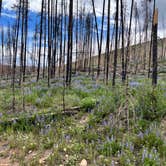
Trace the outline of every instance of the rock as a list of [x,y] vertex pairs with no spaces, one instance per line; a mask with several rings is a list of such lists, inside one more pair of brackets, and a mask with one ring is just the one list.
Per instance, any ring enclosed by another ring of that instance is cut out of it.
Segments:
[[45,158],[41,158],[40,160],[39,158],[39,164],[44,164],[45,162]]
[[83,159],[80,164],[80,166],[87,166],[88,164],[86,160],[84,159]]
[[27,153],[30,154],[32,153],[32,150],[31,150]]
[[67,155],[66,153],[65,158],[68,159],[69,157],[68,153]]

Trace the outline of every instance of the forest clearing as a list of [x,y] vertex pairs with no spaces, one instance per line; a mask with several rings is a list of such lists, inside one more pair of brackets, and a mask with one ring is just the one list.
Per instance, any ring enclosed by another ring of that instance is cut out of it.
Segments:
[[13,1],[3,0],[0,3],[0,122],[0,166],[107,166],[166,166],[166,41],[164,16],[165,12],[163,7],[166,3],[161,0],[88,0],[39,0],[35,1],[29,0],[17,0]]

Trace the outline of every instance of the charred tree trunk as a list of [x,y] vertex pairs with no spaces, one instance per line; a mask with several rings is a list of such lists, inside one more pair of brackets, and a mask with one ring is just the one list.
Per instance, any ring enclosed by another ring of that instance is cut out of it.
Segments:
[[68,33],[68,47],[67,58],[66,73],[66,85],[69,86],[71,85],[72,67],[72,51],[73,37],[72,38],[73,32],[73,0],[70,0],[69,9],[69,18]]
[[43,29],[43,20],[44,6],[44,0],[42,0],[41,10],[40,23],[40,35],[39,48],[38,61],[37,76],[37,82],[39,80],[40,72],[41,58],[41,53],[42,43]]
[[97,77],[98,80],[100,73],[101,68],[100,70],[101,66],[100,68],[101,64],[101,53],[102,49],[103,37],[103,32],[104,20],[105,6],[105,0],[103,2],[103,6],[102,19],[101,31],[100,38],[99,54],[98,57],[98,64]]
[[50,86],[50,82],[51,68],[51,18],[50,13],[51,13],[50,9],[51,3],[50,5],[50,0],[48,0],[48,88]]
[[0,0],[0,14],[1,16],[2,6],[2,0]]
[[17,17],[16,24],[14,28],[13,41],[13,59],[12,74],[12,91],[13,95],[12,106],[13,111],[15,111],[15,85],[16,65],[17,60],[18,44],[19,33],[20,25],[21,9],[21,0],[19,0],[18,10],[17,13],[18,11]]
[[131,4],[130,19],[129,26],[128,35],[126,52],[125,67],[125,76],[124,74],[125,78],[124,76],[125,80],[126,80],[128,72],[129,72],[128,69],[129,64],[130,60],[130,45],[131,31],[132,30],[131,27],[133,14],[134,0],[132,0]]
[[119,23],[118,25],[119,11],[119,0],[116,0],[116,14],[115,23],[116,21],[115,29],[116,33],[115,31],[115,45],[114,60],[114,65],[113,76],[112,85],[115,86],[116,73],[117,67],[117,63],[118,49],[118,29]]
[[2,63],[1,61],[2,65],[1,63],[2,71],[2,77],[4,74],[4,64],[5,66],[4,61],[4,29],[2,27],[1,34],[1,47],[2,51],[1,49],[2,57]]
[[121,0],[121,24],[122,38],[121,40],[122,42],[121,56],[122,64],[122,81],[124,84],[125,78],[125,56],[124,41],[124,4],[123,0]]
[[153,57],[152,62],[153,60],[152,75],[152,83],[155,87],[157,84],[157,74],[158,58],[157,51],[158,45],[157,40],[158,24],[158,9],[155,9],[155,11],[153,21]]
[[106,83],[107,85],[108,83],[108,81],[109,77],[108,79],[109,75],[109,69],[110,55],[110,1],[108,1],[108,11],[107,26],[107,35],[106,50],[106,81],[105,79]]
[[24,32],[25,33],[24,42],[25,43],[24,46],[25,44],[24,51],[24,58],[23,62],[24,60],[23,65],[23,82],[25,82],[26,68],[27,53],[27,44],[28,30],[28,9],[29,1],[27,0],[25,0],[25,24],[24,22],[25,26],[24,29],[25,27]]

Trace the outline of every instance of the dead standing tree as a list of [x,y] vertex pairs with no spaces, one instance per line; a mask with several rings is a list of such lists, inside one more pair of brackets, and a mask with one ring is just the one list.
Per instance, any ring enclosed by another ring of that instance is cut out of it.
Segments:
[[41,52],[42,44],[43,30],[43,23],[44,9],[44,0],[42,0],[41,10],[40,19],[40,34],[39,49],[38,61],[37,76],[37,82],[39,80],[40,72],[41,58]]
[[0,14],[1,16],[2,6],[2,0],[0,0]]
[[157,40],[158,24],[158,9],[155,9],[153,20],[153,26],[152,30],[153,30],[152,34],[153,34],[152,40],[154,41],[152,41],[153,45],[153,55],[152,62],[153,60],[152,69],[152,83],[155,87],[157,84],[157,68],[158,62],[157,58],[158,60],[157,49],[158,47]]
[[68,47],[67,58],[66,73],[66,85],[69,86],[71,85],[72,67],[72,51],[73,39],[72,34],[73,36],[73,0],[70,0],[69,9],[69,18],[68,33]]
[[118,49],[118,29],[119,23],[118,25],[119,19],[119,0],[116,0],[116,10],[115,25],[115,32],[116,30],[115,35],[115,46],[114,59],[114,63],[113,76],[112,85],[115,86],[116,73],[117,67],[117,63]]
[[21,0],[19,0],[18,5],[17,7],[16,5],[17,11],[16,9],[17,14],[16,25],[15,23],[13,30],[14,28],[13,37],[12,35],[13,41],[13,57],[12,72],[12,91],[13,95],[12,106],[13,111],[15,111],[15,87],[16,71],[16,64],[17,60],[18,46],[19,32],[20,26],[21,10]]
[[124,76],[125,80],[127,80],[128,72],[128,67],[130,60],[130,44],[132,27],[131,28],[132,24],[133,12],[134,4],[134,0],[132,0],[131,5],[130,17],[129,26],[128,34],[127,45],[126,52],[125,67],[125,75]]
[[110,1],[108,1],[108,10],[107,25],[107,34],[106,49],[106,73],[105,80],[106,84],[108,84],[109,74],[109,69],[110,55]]

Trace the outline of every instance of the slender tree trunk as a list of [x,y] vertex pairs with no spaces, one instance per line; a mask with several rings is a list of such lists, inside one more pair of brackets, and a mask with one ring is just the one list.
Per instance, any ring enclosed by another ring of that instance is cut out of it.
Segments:
[[50,5],[50,0],[48,0],[48,88],[50,85],[50,77],[51,65],[50,67],[51,61],[51,25],[50,27],[51,22],[50,11],[50,7],[51,3]]
[[13,35],[13,39],[14,37],[13,42],[14,40],[13,47],[14,51],[13,60],[12,79],[12,91],[13,95],[12,106],[13,111],[15,111],[15,82],[16,66],[17,55],[18,49],[18,43],[19,33],[20,25],[21,9],[21,5],[20,7],[21,3],[21,0],[19,2],[18,12],[18,16],[16,17],[18,17],[16,21],[15,31],[15,35]]
[[125,56],[124,41],[124,4],[123,0],[121,0],[121,25],[122,37],[121,41],[122,39],[122,47],[121,51],[122,63],[122,81],[124,84],[125,78]]
[[126,53],[125,68],[125,80],[126,80],[128,72],[128,68],[130,60],[130,55],[129,50],[130,52],[130,46],[131,32],[131,27],[133,14],[134,0],[132,0],[131,4],[130,19],[129,25],[128,36],[127,46],[126,50],[127,48]]
[[157,74],[158,58],[157,51],[158,45],[157,40],[158,24],[158,9],[155,9],[155,11],[153,21],[153,63],[152,78],[152,83],[155,87],[157,84]]
[[0,14],[1,16],[2,4],[2,0],[0,0]]
[[71,85],[72,67],[72,51],[73,37],[72,38],[73,32],[73,0],[70,0],[69,9],[69,18],[68,33],[68,48],[67,59],[67,63],[66,68],[67,66],[66,70],[67,74],[66,72],[66,85],[69,86]]
[[98,80],[100,73],[101,68],[100,70],[101,66],[100,68],[101,65],[101,54],[102,48],[103,38],[103,34],[104,20],[105,6],[105,0],[103,2],[103,6],[102,19],[101,31],[100,38],[100,45],[99,49],[98,62],[97,78],[97,80]]
[[40,34],[39,49],[38,62],[37,77],[37,82],[39,80],[40,72],[41,58],[41,53],[42,43],[43,29],[43,19],[44,5],[44,0],[42,0],[41,10],[40,23]]
[[24,29],[25,33],[25,39],[24,44],[25,42],[24,53],[24,57],[23,72],[23,82],[25,82],[26,68],[27,53],[27,45],[28,31],[28,9],[29,1],[27,0],[25,0],[25,4],[26,2],[25,7],[25,31]]
[[115,31],[116,31],[115,34],[115,44],[114,59],[114,67],[113,76],[112,85],[115,86],[116,72],[117,67],[117,63],[118,49],[118,28],[119,24],[118,23],[119,19],[118,21],[119,15],[119,0],[116,0],[116,16],[115,20],[116,24]]
[[[153,20],[152,18],[152,22],[151,35],[150,48],[149,54],[149,58],[148,71],[148,78],[150,78],[151,68],[152,55],[152,51],[153,39],[153,29],[154,25],[153,27],[154,22],[153,24],[154,18]],[[153,19],[154,17],[154,16],[156,5],[156,0],[154,0],[153,5]]]
[[106,83],[107,85],[108,83],[108,81],[109,77],[108,79],[109,75],[109,68],[110,54],[110,0],[108,2],[108,11],[107,26],[107,35],[106,50],[106,81],[105,79]]
[[2,55],[2,65],[1,63],[2,67],[2,77],[4,74],[4,64],[5,66],[4,61],[4,30],[2,26],[1,35],[1,43],[2,41],[1,45],[2,53],[1,51]]

